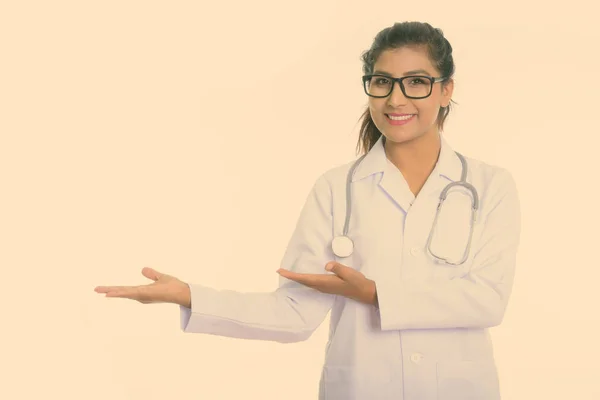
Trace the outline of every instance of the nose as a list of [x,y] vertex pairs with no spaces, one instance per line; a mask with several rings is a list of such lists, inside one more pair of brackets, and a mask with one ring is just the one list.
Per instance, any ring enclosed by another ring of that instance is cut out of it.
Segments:
[[406,104],[408,100],[404,95],[402,91],[400,86],[400,82],[396,81],[393,86],[392,91],[388,97],[388,101],[387,101],[390,106],[395,107],[399,105]]

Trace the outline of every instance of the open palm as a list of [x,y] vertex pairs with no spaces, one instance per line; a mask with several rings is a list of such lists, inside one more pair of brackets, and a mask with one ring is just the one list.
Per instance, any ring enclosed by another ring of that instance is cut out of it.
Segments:
[[132,299],[144,304],[153,303],[175,303],[189,307],[190,297],[188,285],[177,278],[166,274],[161,273],[151,268],[142,268],[142,273],[145,277],[155,282],[145,285],[133,286],[99,286],[94,289],[96,293],[104,293],[106,297],[115,297]]

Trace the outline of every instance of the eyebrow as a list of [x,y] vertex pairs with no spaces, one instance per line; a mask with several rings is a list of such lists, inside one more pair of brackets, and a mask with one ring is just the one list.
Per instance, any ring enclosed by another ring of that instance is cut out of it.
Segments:
[[[405,72],[404,75],[405,76],[409,75],[424,74],[428,76],[432,76],[429,72],[423,69],[416,69],[418,70],[413,70]],[[392,77],[392,76],[393,75],[388,72],[379,70],[375,70],[372,74],[377,74],[384,75]]]

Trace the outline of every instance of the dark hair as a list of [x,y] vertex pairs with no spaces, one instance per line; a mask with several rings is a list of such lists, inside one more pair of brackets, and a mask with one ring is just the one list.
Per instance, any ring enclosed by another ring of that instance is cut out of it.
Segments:
[[[439,71],[443,77],[450,78],[454,75],[455,67],[452,54],[452,47],[443,34],[442,30],[434,27],[427,23],[409,21],[411,22],[396,23],[392,26],[384,29],[377,34],[370,49],[362,53],[361,58],[364,74],[372,74],[375,63],[382,52],[406,46],[415,47],[424,46],[427,50],[431,62]],[[357,147],[357,152],[366,153],[373,147],[382,134],[375,125],[370,114],[368,106],[359,119],[362,120]],[[450,111],[450,103],[448,107],[440,107],[437,123],[439,130],[443,130],[444,122]]]

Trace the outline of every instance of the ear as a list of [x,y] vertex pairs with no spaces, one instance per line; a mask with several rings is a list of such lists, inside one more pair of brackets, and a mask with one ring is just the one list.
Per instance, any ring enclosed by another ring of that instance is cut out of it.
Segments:
[[452,78],[447,81],[442,83],[442,91],[441,106],[443,107],[447,107],[450,103],[452,97],[454,86],[454,81]]

